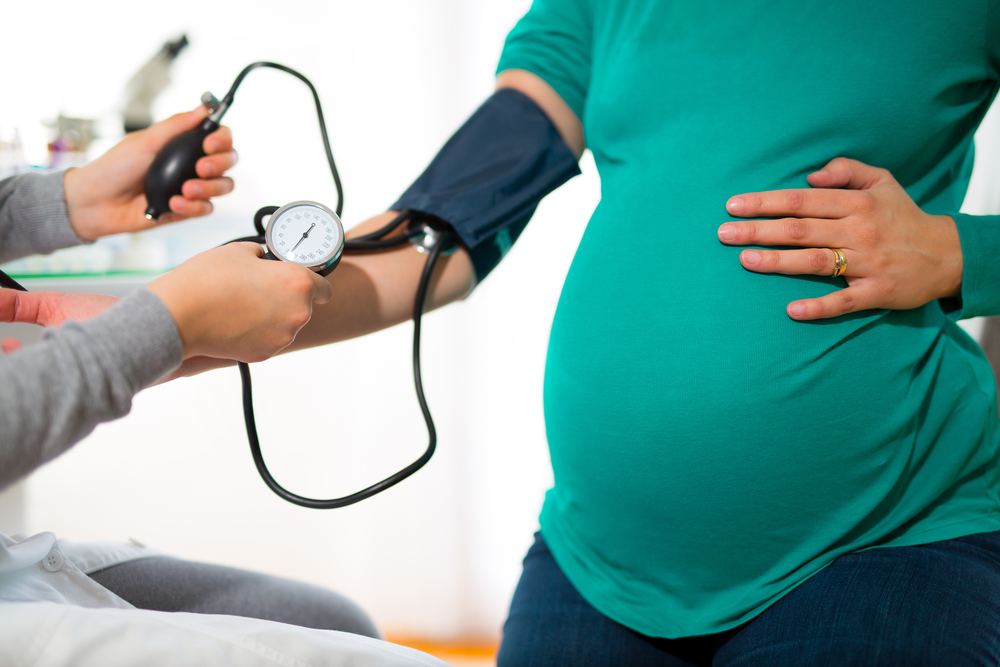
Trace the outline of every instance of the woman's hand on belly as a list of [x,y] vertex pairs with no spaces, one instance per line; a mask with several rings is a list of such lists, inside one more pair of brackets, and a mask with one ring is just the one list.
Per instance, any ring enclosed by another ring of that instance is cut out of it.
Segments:
[[804,249],[784,250],[743,250],[739,262],[749,271],[793,275],[834,275],[837,257],[832,248],[840,249],[847,264],[842,274],[849,286],[822,297],[790,302],[785,310],[793,320],[809,320],[832,317],[867,309],[912,309],[939,298],[960,294],[963,264],[961,246],[954,218],[943,215],[931,215],[922,211],[888,171],[845,158],[837,158],[806,178],[813,189],[794,189],[742,194],[729,199],[726,210],[734,217],[785,216],[779,219],[738,221],[723,224],[718,231],[719,240],[728,245],[798,246]]

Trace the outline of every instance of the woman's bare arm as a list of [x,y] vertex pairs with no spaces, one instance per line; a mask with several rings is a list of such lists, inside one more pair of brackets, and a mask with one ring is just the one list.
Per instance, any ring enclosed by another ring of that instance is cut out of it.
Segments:
[[[412,317],[417,285],[428,257],[407,244],[402,247],[375,253],[346,255],[336,270],[327,277],[334,291],[331,302],[315,307],[311,321],[303,328],[287,351],[307,348],[357,337],[399,324]],[[439,258],[430,282],[425,312],[466,297],[475,287],[475,274],[471,260],[464,247],[459,247],[453,254]],[[350,231],[346,237],[352,238],[375,230],[388,223],[397,213],[390,211],[367,220]]]

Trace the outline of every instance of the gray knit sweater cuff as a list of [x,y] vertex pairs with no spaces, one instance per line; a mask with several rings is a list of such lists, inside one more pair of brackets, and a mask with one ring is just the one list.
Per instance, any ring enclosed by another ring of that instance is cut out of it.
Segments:
[[182,362],[183,346],[173,318],[163,303],[148,290],[140,290],[91,320],[69,321],[45,334],[42,342],[7,355],[0,355],[0,488],[10,484],[63,452],[92,431],[97,424],[123,416],[129,412],[134,395],[174,369]]
[[86,331],[88,341],[93,345],[95,358],[101,359],[103,367],[112,374],[120,393],[121,406],[127,411],[127,404],[134,394],[149,386],[179,366],[183,358],[183,345],[172,315],[160,299],[147,290],[142,288],[91,321],[83,322],[68,322],[62,326],[63,330],[78,328]]
[[64,171],[45,174],[27,173],[0,181],[0,263],[33,254],[47,254],[59,249],[85,243],[74,232],[69,222],[63,182]]

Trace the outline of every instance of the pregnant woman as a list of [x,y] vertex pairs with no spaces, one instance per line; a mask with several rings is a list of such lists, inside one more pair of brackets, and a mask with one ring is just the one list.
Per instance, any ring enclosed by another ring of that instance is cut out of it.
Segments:
[[[974,133],[994,97],[1000,77],[1000,3],[995,0],[845,0],[835,3],[776,1],[537,0],[508,37],[500,62],[497,93],[459,133],[395,207],[423,211],[453,225],[464,243],[440,265],[430,301],[435,307],[468,294],[516,239],[540,197],[570,176],[585,146],[593,152],[603,193],[568,273],[552,327],[543,392],[554,477],[504,631],[499,665],[996,665],[1000,660],[1000,434],[994,378],[981,349],[955,324],[958,319],[1000,313],[1000,218],[959,215],[971,171]],[[409,249],[349,258],[330,277],[335,298],[316,310],[292,347],[307,347],[359,335],[407,319],[424,256]],[[354,234],[376,230],[394,215],[390,212],[359,225]],[[532,153],[548,136],[559,145]]]
[[982,351],[955,323],[959,318],[1000,313],[1000,219],[958,215],[972,168],[972,135],[996,94],[1000,64],[1000,6],[993,2],[637,2],[625,0],[537,0],[508,38],[500,63],[500,83],[541,79],[570,110],[550,114],[580,151],[584,136],[600,171],[602,195],[566,279],[551,331],[545,381],[546,426],[555,476],[505,629],[500,665],[997,664],[1000,627],[1000,489],[995,385]]

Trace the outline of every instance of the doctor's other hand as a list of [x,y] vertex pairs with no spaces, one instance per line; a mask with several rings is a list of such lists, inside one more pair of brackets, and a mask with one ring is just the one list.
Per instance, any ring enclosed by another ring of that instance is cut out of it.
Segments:
[[[156,154],[174,137],[198,126],[208,116],[208,110],[202,106],[193,111],[177,114],[146,129],[129,134],[105,154],[85,166],[67,171],[63,179],[69,220],[75,233],[83,240],[90,241],[111,234],[139,231],[153,227],[155,223],[145,218],[147,203],[144,191],[145,176]],[[214,209],[209,199],[232,192],[234,181],[223,174],[237,163],[237,155],[232,146],[232,134],[226,126],[205,137],[203,148],[207,155],[197,162],[196,171],[199,177],[185,182],[181,195],[171,197],[170,206],[172,212],[161,217],[159,224],[174,222],[193,217],[208,215]]]
[[[25,292],[9,289],[0,289],[0,323],[26,323],[49,327],[57,327],[67,320],[86,320],[94,317],[121,300],[117,297],[97,294],[81,293],[67,293],[46,291],[40,292]],[[21,348],[21,343],[12,337],[0,341],[0,349],[7,354]]]
[[813,189],[790,189],[737,195],[727,202],[727,211],[734,217],[775,217],[779,219],[726,222],[717,230],[720,242],[732,245],[797,246],[801,249],[781,250],[747,249],[740,254],[740,263],[748,270],[761,273],[832,276],[837,263],[833,248],[841,249],[847,266],[842,275],[848,286],[819,298],[794,301],[787,305],[787,314],[796,321],[828,318],[866,309],[913,309],[939,298],[959,296],[962,282],[963,256],[956,224],[951,216],[928,214],[921,210],[889,171],[845,158],[837,158],[806,178]]
[[333,296],[329,281],[304,267],[289,263],[261,260],[264,250],[256,243],[233,243],[198,255],[149,284],[147,288],[165,304],[177,325],[184,347],[184,359],[201,356],[252,362],[268,359],[292,343],[297,333],[311,318],[313,304],[327,303]]

